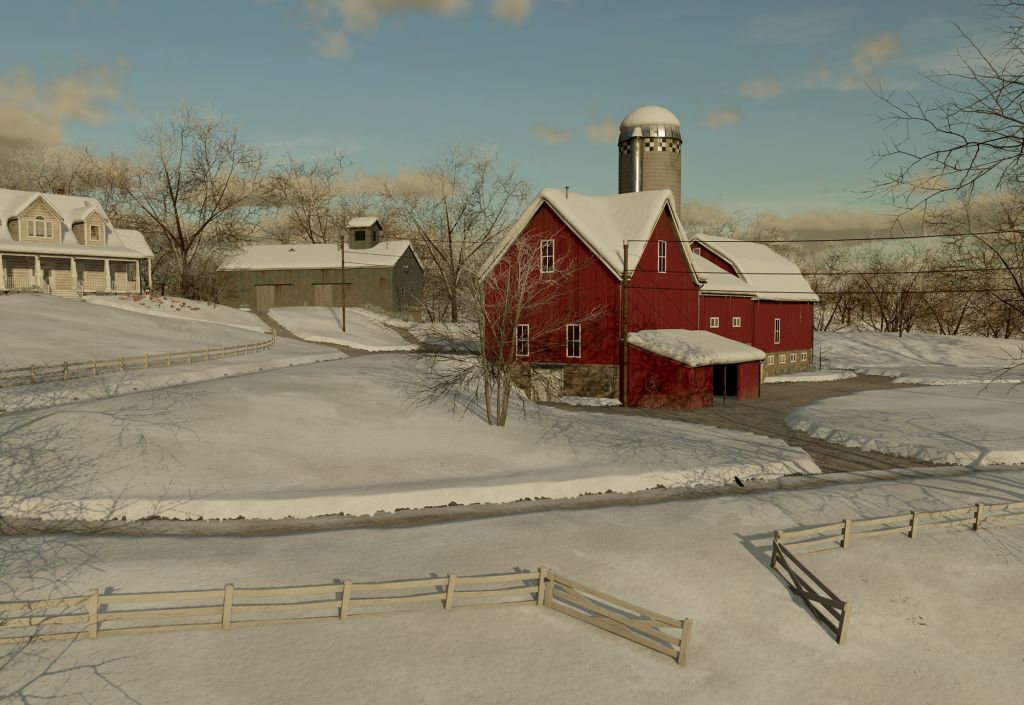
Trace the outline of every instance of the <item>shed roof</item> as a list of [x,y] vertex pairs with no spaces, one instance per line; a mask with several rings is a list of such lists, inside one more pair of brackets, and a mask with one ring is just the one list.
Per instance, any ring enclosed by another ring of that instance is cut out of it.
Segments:
[[689,367],[699,367],[720,364],[730,364],[765,360],[765,353],[756,348],[707,331],[701,331],[681,329],[655,329],[629,333],[627,337],[628,344],[647,351],[679,362]]
[[[697,235],[692,238],[731,264],[742,279],[750,285],[759,299],[778,301],[796,301],[817,302],[819,298],[796,265],[764,244],[718,236],[711,237]],[[700,269],[707,268],[705,262],[701,262]]]
[[[225,271],[250,270],[255,271],[306,269],[328,269],[341,268],[341,259],[337,244],[285,244],[281,245],[254,245],[247,248],[224,264],[219,269]],[[389,240],[366,249],[353,249],[345,245],[345,268],[390,268],[395,266],[399,260],[412,247],[409,240]]]
[[347,224],[347,228],[369,228],[379,223],[379,219],[374,216],[364,216],[362,217],[354,217],[349,220]]

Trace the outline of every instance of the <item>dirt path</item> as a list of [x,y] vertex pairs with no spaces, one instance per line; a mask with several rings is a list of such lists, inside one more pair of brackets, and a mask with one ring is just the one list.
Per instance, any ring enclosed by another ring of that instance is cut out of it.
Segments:
[[890,378],[878,376],[859,376],[850,379],[825,382],[781,383],[762,385],[760,398],[743,402],[715,400],[714,406],[692,411],[682,411],[608,407],[585,408],[594,413],[616,413],[635,414],[708,425],[726,429],[746,431],[784,440],[791,445],[803,448],[826,473],[913,467],[931,467],[929,463],[912,459],[885,455],[836,445],[793,430],[785,424],[785,417],[794,409],[821,399],[880,389],[909,388],[916,385],[894,384]]

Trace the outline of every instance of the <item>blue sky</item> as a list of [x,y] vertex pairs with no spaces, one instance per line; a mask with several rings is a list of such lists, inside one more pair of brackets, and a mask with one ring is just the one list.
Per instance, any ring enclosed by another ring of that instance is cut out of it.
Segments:
[[970,0],[815,0],[721,0],[717,2],[574,0],[41,0],[5,4],[4,42],[0,42],[0,139],[23,136],[89,145],[101,151],[130,149],[138,131],[182,101],[215,108],[238,126],[243,137],[278,156],[316,157],[340,150],[363,172],[393,174],[430,163],[452,142],[492,146],[537,187],[566,185],[585,193],[613,193],[616,187],[616,145],[601,141],[633,107],[658,103],[677,113],[683,125],[683,197],[730,208],[781,213],[879,208],[858,196],[873,175],[869,157],[882,138],[877,106],[864,81],[930,94],[919,73],[951,64],[958,41],[953,21],[974,32],[982,26],[983,10]]

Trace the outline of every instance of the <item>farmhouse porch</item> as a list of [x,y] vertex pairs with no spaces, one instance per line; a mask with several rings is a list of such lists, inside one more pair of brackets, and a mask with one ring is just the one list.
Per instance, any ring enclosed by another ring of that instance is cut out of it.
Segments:
[[13,254],[0,252],[0,291],[40,291],[47,293],[78,295],[86,293],[141,293],[144,274],[147,288],[152,287],[152,272],[151,261],[147,257],[143,271],[142,260],[103,257],[42,255],[38,254]]

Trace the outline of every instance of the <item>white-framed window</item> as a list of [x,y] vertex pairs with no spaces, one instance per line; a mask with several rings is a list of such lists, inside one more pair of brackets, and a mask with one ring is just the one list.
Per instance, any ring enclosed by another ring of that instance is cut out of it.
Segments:
[[89,228],[89,237],[90,241],[99,242],[101,239],[101,230],[100,226],[96,225],[90,225]]
[[790,353],[789,356],[789,361],[790,363],[794,363],[797,361],[797,357],[796,353]]
[[55,230],[55,223],[45,219],[41,216],[36,216],[34,219],[27,222],[27,237],[49,238],[53,237]]
[[720,320],[718,316],[714,316],[709,318],[709,328],[719,328]]
[[555,271],[555,257],[554,253],[555,249],[553,239],[541,240],[540,246],[541,256],[540,271],[543,273],[550,273]]
[[732,328],[738,328],[742,327],[742,318],[739,316],[733,316],[732,319]]
[[767,356],[766,363],[769,366],[773,366],[775,363],[775,356],[776,355],[772,354]]
[[530,328],[528,324],[517,324],[515,334],[515,345],[516,355],[520,357],[530,356],[530,349],[529,330]]
[[568,324],[566,327],[566,356],[569,358],[581,358],[581,324]]
[[774,318],[774,344],[780,344],[781,340],[781,318]]
[[657,262],[657,269],[658,273],[663,273],[667,272],[667,241],[660,240],[658,241]]
[[807,352],[801,352],[800,354],[800,358],[801,362],[805,362],[808,360],[808,356]]

